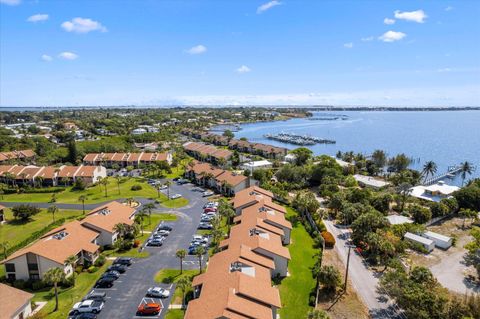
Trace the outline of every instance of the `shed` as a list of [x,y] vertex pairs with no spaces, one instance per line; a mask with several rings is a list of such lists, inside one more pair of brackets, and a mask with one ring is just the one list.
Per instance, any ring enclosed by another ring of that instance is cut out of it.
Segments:
[[426,231],[422,236],[433,241],[434,241],[436,247],[444,249],[448,249],[453,244],[453,240],[452,237],[450,237],[436,233],[431,231]]
[[415,234],[408,232],[407,232],[404,237],[407,240],[421,245],[429,252],[433,251],[434,247],[435,247],[435,243],[433,240],[419,236]]

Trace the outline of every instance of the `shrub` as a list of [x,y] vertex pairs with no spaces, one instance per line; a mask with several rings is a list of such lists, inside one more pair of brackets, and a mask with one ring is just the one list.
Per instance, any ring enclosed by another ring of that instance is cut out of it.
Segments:
[[15,280],[13,283],[13,287],[20,289],[25,289],[26,285],[26,282],[23,280]]
[[23,221],[30,219],[30,217],[39,213],[40,209],[37,207],[32,205],[26,204],[21,204],[23,205],[13,206],[12,211],[14,218],[19,219]]
[[74,183],[72,189],[75,190],[84,190],[86,189],[86,185],[83,179],[81,178],[77,178]]
[[100,255],[97,259],[94,264],[94,266],[99,267],[103,266],[105,264],[106,260],[105,256],[104,255]]
[[32,290],[37,291],[42,289],[46,287],[46,286],[45,282],[41,281],[36,281],[32,283]]
[[138,191],[142,189],[142,186],[138,184],[134,184],[136,185],[132,185],[131,188],[132,191]]
[[90,273],[93,273],[97,271],[98,269],[98,268],[94,266],[90,266],[87,271]]
[[328,248],[333,248],[336,242],[334,237],[331,233],[327,231],[323,231],[321,234],[325,242],[325,247]]
[[134,240],[133,247],[135,248],[139,247],[141,242],[139,241],[141,240],[136,240],[138,239]]
[[432,214],[430,210],[430,209],[424,207],[417,204],[412,204],[408,209],[409,212],[413,218],[416,223],[422,224],[427,222],[432,218]]
[[76,265],[75,272],[79,274],[83,271],[83,267],[82,265],[78,265],[77,267]]
[[76,273],[73,273],[73,274],[69,276],[64,278],[61,283],[61,286],[65,288],[71,287],[75,285],[75,283]]

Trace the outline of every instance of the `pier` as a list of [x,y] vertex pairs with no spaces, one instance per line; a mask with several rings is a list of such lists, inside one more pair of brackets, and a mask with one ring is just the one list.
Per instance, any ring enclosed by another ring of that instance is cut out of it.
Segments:
[[304,146],[319,144],[335,144],[337,141],[326,139],[324,139],[307,135],[302,135],[290,133],[281,133],[277,134],[266,134],[263,136],[269,139],[292,144]]
[[421,184],[425,186],[426,186],[434,184],[441,180],[445,179],[446,178],[452,178],[452,179],[461,171],[462,167],[460,166],[454,166],[448,168],[447,172],[434,176],[426,180]]

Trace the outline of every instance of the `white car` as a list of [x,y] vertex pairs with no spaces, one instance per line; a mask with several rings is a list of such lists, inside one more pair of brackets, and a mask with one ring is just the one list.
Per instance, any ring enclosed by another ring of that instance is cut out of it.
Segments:
[[180,194],[174,194],[170,196],[170,199],[175,199],[180,198],[183,196]]
[[102,310],[104,306],[104,302],[100,301],[92,300],[86,300],[84,301],[75,303],[72,309],[74,313],[98,313]]
[[155,232],[155,235],[163,236],[167,236],[171,233],[167,230],[159,230]]
[[210,191],[206,191],[201,194],[203,195],[201,196],[206,197],[214,195],[214,192]]
[[168,188],[168,186],[166,185],[162,185],[158,187],[160,190],[163,190]]
[[159,287],[152,287],[148,289],[147,294],[148,297],[167,298],[170,296],[170,291],[166,289]]

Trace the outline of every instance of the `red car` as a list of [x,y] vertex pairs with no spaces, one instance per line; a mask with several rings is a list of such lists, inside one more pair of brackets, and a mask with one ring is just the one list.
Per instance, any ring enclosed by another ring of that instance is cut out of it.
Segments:
[[217,212],[217,208],[213,208],[209,207],[204,209],[204,213],[211,212]]
[[161,310],[161,306],[157,303],[142,303],[142,304],[138,306],[137,313],[137,315],[157,315],[159,314]]

